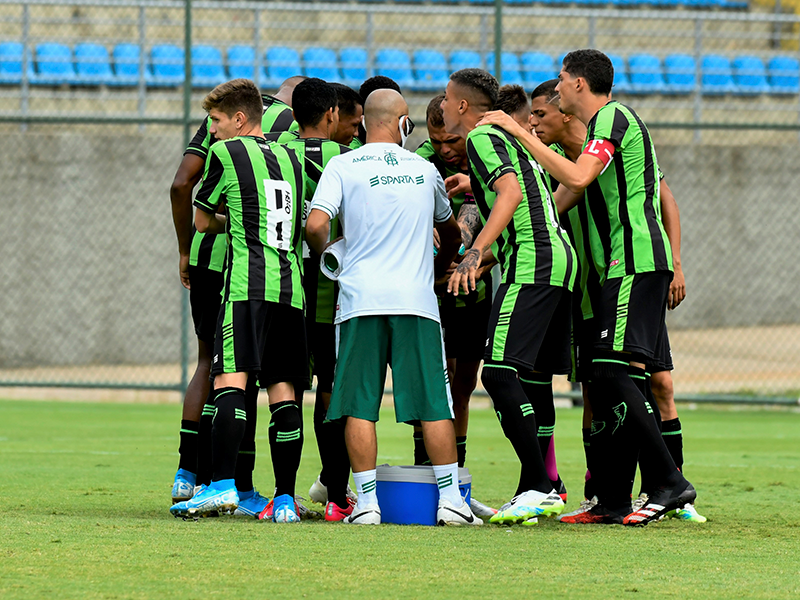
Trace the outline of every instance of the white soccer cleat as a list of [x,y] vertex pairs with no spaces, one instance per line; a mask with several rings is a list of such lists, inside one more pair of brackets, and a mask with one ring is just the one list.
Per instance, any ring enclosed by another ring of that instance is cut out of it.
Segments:
[[547,517],[559,515],[563,511],[564,503],[557,491],[553,489],[550,493],[545,493],[534,490],[529,490],[516,496],[496,514],[490,518],[490,523],[501,524],[507,524],[522,523],[541,516]]
[[[313,502],[324,505],[326,505],[328,501],[328,495],[327,486],[321,483],[319,475],[316,480],[309,490],[309,499]],[[348,483],[346,493],[348,499],[352,500],[353,504],[357,502],[357,495],[352,490]]]
[[491,507],[480,502],[474,498],[471,498],[470,503],[470,507],[472,511],[476,516],[483,517],[491,517],[496,514],[498,510]]
[[357,525],[377,525],[381,523],[381,512],[378,504],[368,504],[363,507],[356,506],[351,514],[342,520],[343,523]]
[[468,504],[464,502],[458,507],[454,506],[450,501],[444,498],[440,498],[437,511],[437,525],[442,526],[447,525],[462,526],[460,525],[477,526],[483,525],[483,521],[475,515]]

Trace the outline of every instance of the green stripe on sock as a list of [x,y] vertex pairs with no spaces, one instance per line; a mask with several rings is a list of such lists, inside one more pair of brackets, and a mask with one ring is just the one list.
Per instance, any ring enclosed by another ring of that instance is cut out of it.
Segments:
[[254,451],[241,451],[240,449],[239,454],[248,455],[254,455],[257,453]]
[[682,434],[682,430],[678,430],[676,431],[668,431],[662,432],[662,436],[669,436],[676,435],[680,435]]
[[185,429],[180,429],[180,433],[187,433],[194,434],[198,434],[198,432],[196,431]]

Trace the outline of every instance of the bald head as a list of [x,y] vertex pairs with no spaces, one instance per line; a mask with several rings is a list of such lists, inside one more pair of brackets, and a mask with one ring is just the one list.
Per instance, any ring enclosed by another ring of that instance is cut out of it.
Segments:
[[278,91],[272,96],[292,107],[292,98],[295,87],[301,82],[308,78],[299,74],[298,76],[294,76],[287,79],[281,84]]
[[402,95],[396,91],[391,89],[380,89],[373,92],[367,97],[364,107],[365,123],[367,130],[383,124],[389,127],[393,130],[396,128],[399,117],[408,113],[408,107],[406,102]]

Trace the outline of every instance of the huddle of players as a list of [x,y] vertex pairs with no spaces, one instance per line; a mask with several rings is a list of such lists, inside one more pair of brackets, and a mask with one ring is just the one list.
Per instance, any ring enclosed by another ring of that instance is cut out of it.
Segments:
[[[516,494],[490,521],[533,524],[538,517],[560,514],[567,494],[555,468],[552,375],[576,370],[593,410],[587,445],[591,499],[561,521],[643,524],[694,501],[694,490],[676,468],[655,421],[660,411],[644,398],[650,388],[640,362],[669,369],[668,354],[659,365],[658,353],[669,349],[663,320],[672,270],[671,250],[661,222],[656,159],[646,128],[631,110],[609,99],[613,70],[607,58],[597,51],[577,51],[566,56],[558,91],[579,103],[592,98],[597,110],[584,114],[590,133],[577,153],[575,128],[561,127],[562,141],[583,178],[547,155],[555,154],[530,133],[531,108],[518,85],[501,89],[487,72],[471,68],[453,74],[444,97],[434,99],[427,109],[429,139],[417,152],[435,163],[447,182],[464,241],[463,259],[454,269],[440,308],[453,394],[460,465],[464,463],[469,397],[474,388],[480,359],[484,358],[483,384],[492,397],[502,428],[520,458],[521,472]],[[226,337],[241,343],[248,335],[237,330],[237,314],[222,310],[215,345],[215,387],[195,429],[185,410],[181,433],[181,465],[173,491],[176,516],[230,510],[291,523],[301,508],[294,501],[294,480],[302,444],[302,421],[293,395],[300,397],[309,377],[273,364],[242,364],[242,370],[260,370],[259,381],[245,377],[239,388],[228,385],[219,356],[239,364],[238,347],[226,348]],[[286,86],[296,85],[292,99],[300,133],[273,132],[242,154],[278,154],[279,177],[292,188],[291,199],[306,198],[293,209],[305,212],[327,158],[348,150],[329,139],[348,141],[360,121],[359,108],[342,110],[348,88],[338,85],[338,111],[323,100],[325,82],[293,78],[273,97],[265,97],[264,132],[280,121],[275,105],[288,113]],[[309,266],[305,283],[309,343],[318,380],[315,427],[324,469],[311,490],[312,501],[326,501],[326,520],[340,520],[347,515],[349,463],[340,424],[324,421],[333,368],[333,284],[319,276],[318,259],[304,250]],[[276,479],[275,500],[270,504],[252,488],[257,383],[267,388],[273,417],[269,433]],[[213,215],[222,197],[230,208],[231,196],[217,173],[236,168],[235,154],[223,152],[236,143],[217,144],[208,157],[204,182],[195,205]],[[191,447],[214,416],[214,426],[212,475],[191,472]],[[300,325],[287,314],[266,316],[266,331],[252,345],[263,344],[265,335],[290,347]],[[303,310],[290,267],[280,263],[281,289],[274,302]],[[263,249],[299,242],[299,229],[287,221],[273,224]],[[504,272],[496,299],[490,301],[485,275],[496,259]],[[201,256],[215,257],[214,245],[197,234],[189,259],[197,268]],[[208,153],[208,133],[220,133],[213,125],[199,131],[186,155]],[[637,458],[643,472],[643,492],[632,510],[630,499]],[[557,94],[540,86],[533,94],[534,102],[546,96],[539,113],[546,114]],[[280,141],[297,151],[294,164],[267,142]],[[225,410],[242,435],[216,427]],[[224,306],[237,300],[230,295],[234,280],[230,270],[226,276]],[[209,344],[197,318],[194,297],[192,303],[201,350]],[[415,433],[415,463],[425,464],[424,447]],[[223,440],[240,440],[238,451],[228,442],[227,461],[218,457]],[[574,308],[575,361],[570,356],[570,319]],[[567,218],[569,232],[562,227],[557,214],[574,205]],[[203,507],[204,484],[216,503]],[[220,503],[219,482],[232,493]],[[614,170],[605,170],[619,152]],[[293,233],[282,238],[281,224]],[[559,113],[564,124],[574,119]],[[469,182],[458,176],[469,170]],[[294,128],[284,115],[284,128]],[[289,388],[275,391],[289,379]],[[190,460],[184,466],[184,445]]]

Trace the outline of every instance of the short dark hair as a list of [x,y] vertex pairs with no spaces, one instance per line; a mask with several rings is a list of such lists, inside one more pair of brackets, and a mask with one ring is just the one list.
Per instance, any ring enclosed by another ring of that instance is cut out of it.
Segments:
[[219,84],[204,98],[202,106],[205,111],[218,110],[230,117],[240,111],[244,114],[251,123],[261,123],[263,112],[263,102],[259,91],[254,82],[248,79],[238,78]]
[[319,78],[307,78],[296,85],[292,97],[292,107],[295,119],[300,127],[312,127],[318,124],[328,110],[337,106],[338,101],[337,92],[330,84]]
[[444,94],[439,94],[429,102],[426,113],[426,120],[428,125],[438,129],[444,127],[443,112],[441,108],[441,104],[444,98]]
[[614,76],[614,70],[612,62],[604,53],[594,49],[582,49],[568,53],[563,60],[563,70],[575,77],[581,77],[586,80],[592,93],[598,95],[607,95],[611,93]]
[[359,94],[365,102],[370,93],[379,89],[392,89],[402,94],[400,87],[395,81],[388,77],[380,75],[376,75],[368,79],[362,83],[359,90]]
[[524,109],[528,112],[529,103],[527,95],[522,86],[513,84],[508,84],[499,88],[496,102],[494,108],[496,110],[500,110],[510,115],[514,115]]
[[535,88],[531,94],[531,100],[532,100],[538,97],[545,97],[547,103],[549,103],[556,99],[559,95],[555,88],[560,81],[557,79],[551,79],[540,84]]
[[363,100],[357,91],[341,83],[329,83],[333,87],[337,94],[339,110],[340,114],[355,115],[357,106],[363,106]]
[[474,68],[467,68],[455,72],[450,75],[450,80],[463,87],[473,92],[478,98],[473,97],[478,108],[488,111],[493,108],[497,100],[499,85],[496,79],[489,72],[482,69]]

